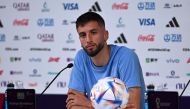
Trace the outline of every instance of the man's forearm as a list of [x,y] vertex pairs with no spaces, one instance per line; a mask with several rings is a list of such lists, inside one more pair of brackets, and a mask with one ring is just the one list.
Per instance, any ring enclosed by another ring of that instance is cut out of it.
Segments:
[[[140,98],[141,88],[139,87],[133,87],[135,88],[130,88],[128,91],[129,95],[129,99],[128,103],[130,106],[129,107],[133,106],[131,107],[133,107],[134,105],[135,109],[140,109]],[[128,109],[128,108],[127,107],[127,109]]]
[[67,103],[67,109],[94,109],[92,105],[90,100],[87,98],[86,97],[83,93],[75,90],[70,89],[68,92],[68,97],[66,101]]

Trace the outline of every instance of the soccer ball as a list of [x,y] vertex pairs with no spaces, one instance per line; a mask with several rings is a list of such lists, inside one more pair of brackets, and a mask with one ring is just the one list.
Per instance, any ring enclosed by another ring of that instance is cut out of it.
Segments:
[[120,79],[113,77],[105,77],[105,78],[98,80],[99,81],[95,84],[91,90],[91,94],[90,99],[94,108],[97,109],[118,109],[125,108],[127,104],[129,95],[127,92],[125,84]]

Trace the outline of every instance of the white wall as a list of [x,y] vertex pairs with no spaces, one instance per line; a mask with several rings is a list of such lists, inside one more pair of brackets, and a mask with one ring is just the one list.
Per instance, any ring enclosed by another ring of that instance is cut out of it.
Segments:
[[[97,9],[96,1],[93,0],[35,0],[0,0],[0,20],[1,24],[0,31],[0,92],[4,92],[8,83],[13,81],[16,85],[20,81],[24,88],[35,88],[37,93],[41,93],[48,83],[54,78],[56,73],[66,66],[68,63],[72,62],[77,51],[81,48],[75,28],[75,21],[78,16],[92,8],[93,6]],[[144,78],[147,85],[154,84],[156,90],[171,90],[181,92],[190,77],[190,61],[190,48],[189,44],[190,38],[188,29],[190,24],[189,19],[190,18],[189,9],[190,1],[186,0],[161,0],[157,1],[151,0],[103,0],[101,1],[97,1],[97,3],[101,10],[96,11],[105,18],[106,26],[109,31],[110,37],[108,43],[113,44],[118,40],[122,33],[127,41],[128,42],[116,43],[119,45],[126,46],[135,50],[139,57],[142,66]],[[57,78],[47,91],[46,93],[66,93],[71,69],[67,69]],[[152,48],[163,50],[165,51],[147,51]],[[174,16],[179,26],[178,28],[177,25],[173,20]],[[40,36],[48,33],[48,37],[42,37]],[[166,27],[166,25],[170,25],[174,24],[174,27]],[[30,50],[34,48],[39,48],[42,50]],[[169,24],[170,20],[172,24]],[[165,38],[169,40],[164,40]]]

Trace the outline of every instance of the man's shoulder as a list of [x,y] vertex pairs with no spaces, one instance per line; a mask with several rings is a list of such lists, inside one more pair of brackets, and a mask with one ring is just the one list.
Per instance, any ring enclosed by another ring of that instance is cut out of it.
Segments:
[[84,50],[82,49],[81,49],[78,51],[77,52],[75,56],[75,60],[74,58],[75,63],[81,63],[83,59],[83,61],[84,61],[88,60],[88,56]]
[[134,50],[129,48],[125,46],[113,45],[112,43],[110,46],[113,51],[113,52],[117,52],[123,54],[128,53],[126,54],[130,54],[134,52]]
[[86,56],[87,55],[85,51],[83,49],[79,49],[81,50],[78,50],[76,55],[82,56],[82,55]]

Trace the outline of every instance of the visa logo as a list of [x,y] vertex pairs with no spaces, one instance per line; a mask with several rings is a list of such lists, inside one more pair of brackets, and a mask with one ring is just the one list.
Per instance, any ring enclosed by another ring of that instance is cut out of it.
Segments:
[[139,19],[140,25],[143,26],[141,25],[148,26],[155,26],[155,20],[152,18],[153,19],[149,18],[145,19],[147,18],[142,18],[144,19]]
[[63,3],[63,6],[64,10],[78,10],[79,8],[77,3]]

